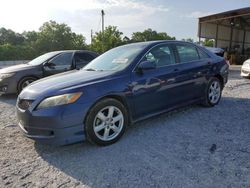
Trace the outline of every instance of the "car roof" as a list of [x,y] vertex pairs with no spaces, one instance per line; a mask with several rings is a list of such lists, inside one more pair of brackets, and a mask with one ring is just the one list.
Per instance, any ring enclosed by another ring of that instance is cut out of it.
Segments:
[[86,52],[84,53],[89,53],[94,54],[98,56],[99,54],[93,51],[85,50],[61,50],[59,51],[50,51],[53,52],[62,53],[66,52],[70,52],[74,53],[78,52],[82,53]]
[[139,45],[152,46],[157,44],[168,43],[168,42],[171,43],[180,43],[191,44],[197,46],[198,46],[197,44],[190,42],[185,41],[173,40],[158,40],[154,41],[150,41],[140,42],[136,42],[128,44],[126,45]]

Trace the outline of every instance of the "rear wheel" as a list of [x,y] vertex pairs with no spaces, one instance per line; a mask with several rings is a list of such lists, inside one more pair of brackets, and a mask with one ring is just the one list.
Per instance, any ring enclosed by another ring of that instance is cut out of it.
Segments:
[[128,116],[127,111],[123,104],[118,101],[114,99],[104,99],[96,104],[90,111],[87,116],[85,123],[85,132],[88,140],[93,143],[100,145],[108,145],[114,143],[119,140],[124,133],[127,125],[128,123]]
[[219,79],[214,77],[214,78],[211,79],[208,84],[205,95],[205,99],[203,103],[206,106],[211,107],[218,104],[220,100],[222,91],[222,88],[221,83]]
[[17,90],[18,88],[18,93],[19,93],[26,87],[33,82],[37,80],[36,78],[32,77],[26,77],[24,78],[19,81],[18,87]]

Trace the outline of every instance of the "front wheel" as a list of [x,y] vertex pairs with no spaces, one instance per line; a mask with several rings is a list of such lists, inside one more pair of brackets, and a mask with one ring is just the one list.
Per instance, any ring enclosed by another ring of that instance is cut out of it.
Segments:
[[18,84],[18,88],[17,89],[19,94],[25,87],[26,87],[33,82],[37,80],[36,78],[32,77],[26,77],[22,79],[21,79]]
[[205,99],[203,103],[203,105],[210,107],[214,106],[218,104],[221,98],[222,90],[222,88],[221,83],[219,79],[214,77],[215,78],[210,79],[210,80],[207,87],[205,94]]
[[119,140],[124,133],[127,125],[128,123],[128,114],[126,109],[123,104],[118,101],[114,99],[104,99],[92,107],[86,118],[85,125],[85,133],[88,140],[89,141],[96,144],[105,146],[106,145],[112,144]]

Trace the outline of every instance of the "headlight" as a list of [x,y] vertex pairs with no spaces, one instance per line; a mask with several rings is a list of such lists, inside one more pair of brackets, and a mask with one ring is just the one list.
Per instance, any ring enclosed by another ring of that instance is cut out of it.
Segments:
[[250,66],[250,61],[246,61],[242,64],[245,66]]
[[48,108],[50,107],[62,105],[74,103],[82,94],[81,92],[77,93],[66,94],[50,97],[43,100],[37,107],[37,109]]
[[3,79],[8,78],[14,75],[14,73],[1,73],[0,75],[0,79]]

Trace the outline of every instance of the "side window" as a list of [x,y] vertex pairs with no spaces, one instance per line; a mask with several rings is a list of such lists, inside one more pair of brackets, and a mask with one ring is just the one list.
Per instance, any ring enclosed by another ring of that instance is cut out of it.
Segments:
[[198,47],[198,51],[199,53],[200,59],[205,59],[210,58],[209,55],[200,49]]
[[51,65],[52,63],[53,65],[53,66],[66,68],[70,68],[72,65],[72,53],[63,53],[50,60]]
[[174,54],[172,48],[168,45],[163,45],[155,47],[148,52],[145,56],[143,60],[153,61],[155,62],[157,67],[161,67],[169,65],[174,64],[176,63]]
[[178,54],[179,54],[180,62],[183,63],[191,61],[199,60],[199,56],[197,51],[196,48],[196,47],[190,45],[182,44],[184,45],[180,44],[177,44],[176,46]]

